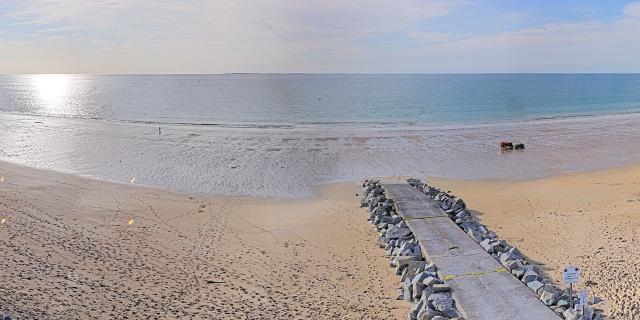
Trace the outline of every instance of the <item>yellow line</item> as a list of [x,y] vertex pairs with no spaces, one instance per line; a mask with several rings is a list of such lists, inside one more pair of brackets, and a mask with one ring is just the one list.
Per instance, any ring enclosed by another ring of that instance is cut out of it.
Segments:
[[504,268],[499,268],[497,269],[492,271],[480,272],[473,272],[465,274],[457,275],[446,275],[444,278],[444,280],[449,280],[460,277],[471,276],[480,276],[493,273],[503,272],[507,272],[508,270]]
[[413,218],[409,218],[405,217],[402,219],[407,220],[419,220],[430,219],[444,217],[449,218],[449,216],[432,216],[430,217]]

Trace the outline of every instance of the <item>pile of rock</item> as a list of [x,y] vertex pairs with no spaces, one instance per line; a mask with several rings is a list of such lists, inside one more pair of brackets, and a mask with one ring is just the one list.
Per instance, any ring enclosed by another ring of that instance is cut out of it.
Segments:
[[390,266],[394,268],[397,275],[401,276],[402,285],[399,291],[398,299],[403,299],[414,304],[410,311],[408,318],[416,320],[434,320],[459,319],[460,315],[455,307],[455,303],[451,295],[450,289],[438,275],[436,266],[432,263],[425,261],[420,248],[414,236],[402,218],[396,214],[393,200],[386,197],[384,190],[378,181],[366,181],[363,185],[363,197],[360,205],[369,209],[369,221],[374,224],[379,234],[378,245],[386,250],[385,256],[390,259]]
[[[490,231],[484,226],[473,219],[472,215],[466,210],[466,205],[464,201],[438,189],[431,187],[417,179],[412,178],[407,180],[409,184],[433,198],[455,223],[497,260],[511,273],[536,293],[540,300],[562,318],[571,320],[580,319],[586,320],[603,319],[602,310],[593,310],[588,306],[584,308],[570,308],[570,297],[569,293],[554,286],[549,279],[542,276],[538,266],[527,262],[518,249],[510,245],[504,240],[498,239],[495,233]],[[573,305],[578,305],[577,297],[573,297]]]
[[506,151],[515,149],[518,150],[524,150],[525,148],[524,144],[522,143],[513,143],[508,141],[504,141],[500,143],[501,149],[501,150]]
[[0,320],[12,320],[12,319],[8,314],[4,314],[0,312]]

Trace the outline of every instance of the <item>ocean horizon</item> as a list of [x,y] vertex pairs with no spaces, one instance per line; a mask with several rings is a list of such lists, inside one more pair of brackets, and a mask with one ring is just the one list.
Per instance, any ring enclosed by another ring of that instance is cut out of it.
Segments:
[[[337,181],[354,181],[373,176],[404,176],[524,180],[565,173],[612,167],[640,161],[640,145],[631,138],[640,134],[636,124],[640,116],[640,74],[468,74],[464,75],[235,74],[225,75],[0,75],[0,160],[114,181],[154,186],[185,192],[233,196],[293,198],[310,196],[315,185]],[[499,142],[503,140],[525,143],[525,152],[500,152]]]
[[253,125],[356,124],[398,123],[411,125],[422,124],[471,124],[597,115],[640,111],[640,74],[538,73],[446,74],[265,74],[236,73],[216,75],[38,75],[0,75],[0,111],[46,116],[104,119],[108,120],[176,124],[212,125],[239,124]]

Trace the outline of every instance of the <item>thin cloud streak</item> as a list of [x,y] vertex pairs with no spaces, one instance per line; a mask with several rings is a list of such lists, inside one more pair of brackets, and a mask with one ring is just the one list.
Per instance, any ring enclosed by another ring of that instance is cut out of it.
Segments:
[[627,5],[624,10],[624,13],[629,16],[636,17],[640,17],[640,2],[634,2]]
[[[5,23],[0,32],[0,73],[212,73],[235,72],[537,72],[640,71],[640,64],[634,56],[640,54],[640,47],[635,40],[640,31],[640,2],[629,3],[614,22],[589,21],[549,23],[513,31],[483,35],[434,31],[425,26],[427,22],[447,19],[450,14],[469,7],[470,1],[436,1],[404,0],[304,1],[300,0],[176,1],[110,0],[76,1],[29,0],[11,3],[0,17]],[[521,20],[527,17],[526,13],[512,14],[504,13],[500,17]]]

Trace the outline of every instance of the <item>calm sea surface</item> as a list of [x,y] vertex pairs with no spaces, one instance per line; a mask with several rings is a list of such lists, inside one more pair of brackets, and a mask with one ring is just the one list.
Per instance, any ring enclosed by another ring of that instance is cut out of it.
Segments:
[[411,123],[447,124],[497,122],[515,120],[634,111],[640,109],[640,74],[509,74],[463,75],[278,75],[230,74],[226,75],[149,75],[127,76],[63,75],[36,75],[0,76],[0,111],[56,116],[170,123],[284,125],[328,123]]
[[[241,75],[148,75],[116,76],[74,75],[0,75],[0,160],[116,181],[158,186],[181,191],[237,196],[294,197],[310,195],[313,185],[331,181],[358,180],[366,177],[395,175],[436,176],[470,179],[528,179],[562,173],[610,167],[640,161],[640,74],[513,74],[467,75]],[[501,153],[497,145],[502,139],[526,143],[525,152]]]

